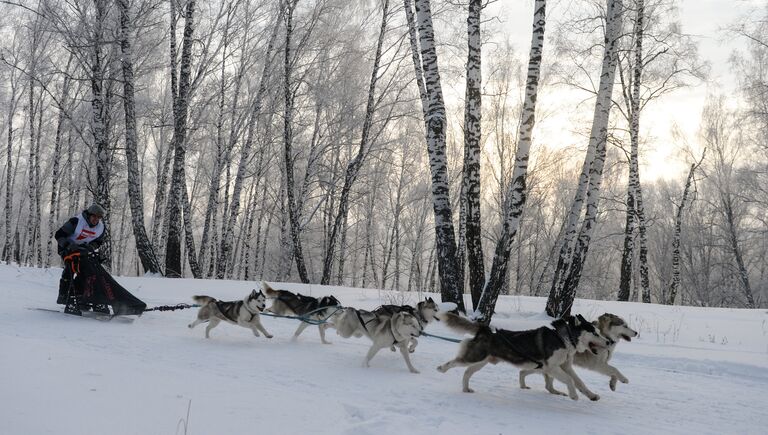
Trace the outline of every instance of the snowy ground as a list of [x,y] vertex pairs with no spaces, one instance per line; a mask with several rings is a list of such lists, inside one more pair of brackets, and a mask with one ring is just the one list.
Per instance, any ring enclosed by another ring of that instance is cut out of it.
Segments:
[[[454,357],[458,344],[423,337],[412,359],[421,374],[409,374],[399,353],[380,352],[367,370],[360,365],[369,346],[366,339],[343,339],[328,331],[333,345],[321,345],[316,328],[308,328],[296,343],[289,340],[298,324],[294,320],[263,317],[263,323],[275,339],[256,338],[248,330],[224,323],[212,331],[212,339],[204,340],[204,328],[187,329],[197,310],[147,313],[132,324],[98,321],[27,309],[32,306],[53,308],[60,269],[46,270],[0,266],[0,288],[4,299],[0,309],[0,433],[11,435],[44,434],[327,434],[549,434],[554,433],[615,434],[764,434],[768,425],[768,312],[761,310],[711,309],[578,300],[573,311],[593,319],[606,310],[624,317],[641,335],[631,343],[621,343],[613,361],[631,381],[611,393],[607,378],[579,369],[583,379],[602,398],[597,403],[546,394],[541,377],[529,377],[530,391],[517,389],[517,369],[508,365],[488,366],[471,379],[475,394],[461,393],[461,368],[441,375],[434,367]],[[255,283],[151,278],[118,278],[129,290],[151,306],[189,302],[192,294],[206,294],[225,300],[241,299]],[[527,329],[549,322],[543,314],[544,298],[501,297],[494,325],[510,329]],[[367,308],[400,300],[386,292],[288,284],[274,286],[317,296],[332,292],[347,306]],[[429,325],[428,333],[456,336],[439,325]]]

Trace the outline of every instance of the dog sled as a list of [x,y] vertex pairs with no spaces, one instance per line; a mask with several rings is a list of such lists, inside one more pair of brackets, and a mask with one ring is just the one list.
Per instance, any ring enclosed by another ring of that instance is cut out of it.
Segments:
[[111,306],[113,316],[134,315],[141,315],[146,309],[147,305],[118,283],[104,268],[101,264],[96,253],[77,251],[65,257],[65,267],[70,268],[74,276],[69,285],[65,312],[72,314],[80,314],[80,307],[86,306],[97,307]]

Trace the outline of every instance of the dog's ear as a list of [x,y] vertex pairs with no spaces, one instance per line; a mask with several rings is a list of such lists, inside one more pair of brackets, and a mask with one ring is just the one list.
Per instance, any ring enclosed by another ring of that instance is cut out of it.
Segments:
[[427,300],[429,302],[434,302],[432,298],[430,297],[428,297]]
[[579,323],[576,324],[578,325],[580,323],[590,323],[580,314],[579,313],[576,317],[576,318]]
[[577,316],[570,316],[569,319],[570,323],[577,327],[579,326],[581,322],[579,318],[581,316],[575,317]]

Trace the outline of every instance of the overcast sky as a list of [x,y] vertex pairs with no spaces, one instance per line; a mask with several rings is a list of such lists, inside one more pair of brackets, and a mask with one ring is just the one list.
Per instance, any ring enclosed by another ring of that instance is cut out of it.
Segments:
[[[710,74],[708,82],[676,91],[648,106],[641,117],[641,136],[645,136],[641,174],[646,180],[659,177],[682,178],[689,164],[679,151],[684,144],[673,141],[670,131],[673,124],[677,124],[685,134],[687,141],[692,145],[697,145],[701,111],[707,95],[720,88],[727,92],[735,90],[737,77],[733,74],[729,59],[734,49],[747,47],[744,40],[730,36],[722,30],[750,12],[765,7],[767,0],[679,0],[679,19],[684,33],[695,36],[699,44],[700,58],[710,63]],[[533,6],[533,0],[500,0],[496,5],[503,21],[502,28],[510,34],[517,53],[527,61]],[[543,120],[537,126],[535,134],[539,137],[540,143],[570,145],[580,140],[573,132],[578,126],[574,116],[564,112]],[[565,8],[577,0],[555,0],[548,3],[548,31],[552,30],[551,21],[561,19]],[[547,92],[540,98],[540,107],[562,104],[568,92],[561,89],[555,92]],[[593,109],[593,101],[578,108],[580,114],[586,114]],[[548,49],[552,48],[549,38],[545,47],[545,63]]]

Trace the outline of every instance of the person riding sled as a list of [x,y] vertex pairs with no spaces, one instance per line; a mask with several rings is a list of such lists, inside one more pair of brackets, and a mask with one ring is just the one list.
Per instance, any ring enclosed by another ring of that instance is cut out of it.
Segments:
[[103,220],[106,213],[103,207],[95,202],[79,214],[66,221],[56,232],[54,236],[57,241],[59,254],[65,263],[59,285],[57,304],[64,304],[66,313],[79,315],[85,310],[92,310],[99,313],[110,314],[109,306],[111,306],[115,314],[141,314],[147,305],[135,297],[114,280],[101,265],[102,260],[98,250],[104,241],[106,229]]

